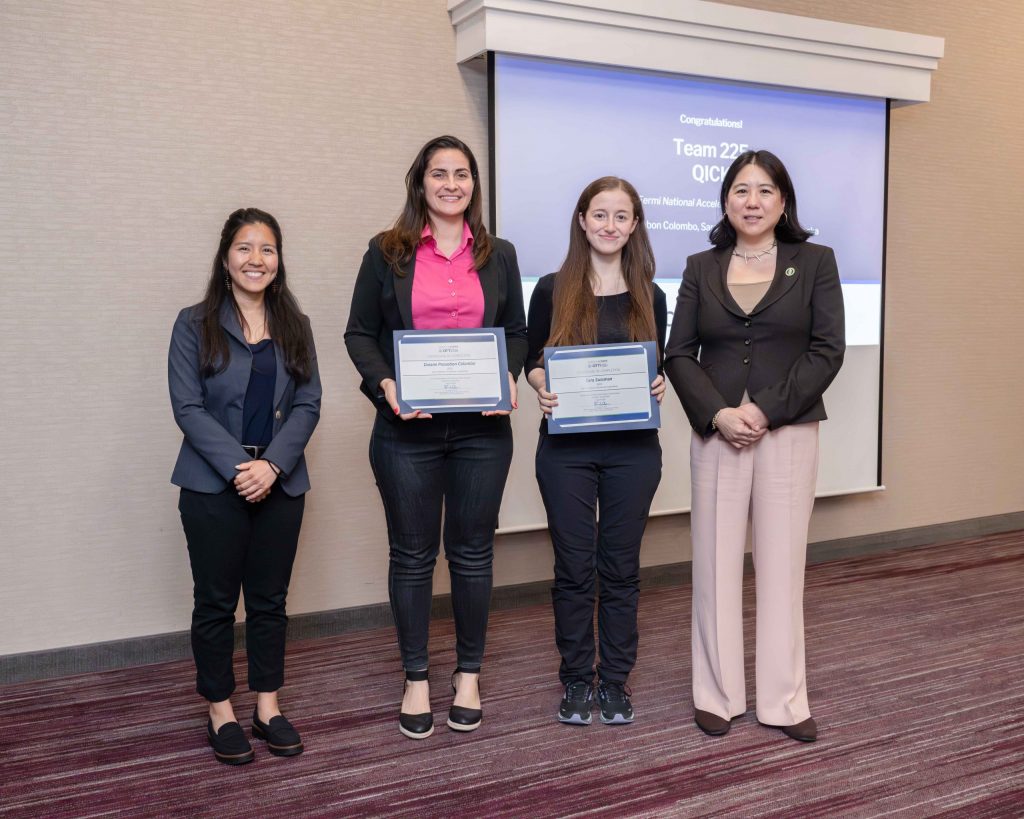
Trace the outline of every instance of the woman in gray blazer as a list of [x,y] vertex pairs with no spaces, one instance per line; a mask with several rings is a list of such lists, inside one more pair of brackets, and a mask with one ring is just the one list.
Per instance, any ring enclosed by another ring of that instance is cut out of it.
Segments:
[[803,588],[808,526],[814,498],[818,453],[818,421],[826,419],[822,395],[840,369],[845,352],[843,296],[833,250],[806,241],[811,234],[798,223],[795,191],[782,161],[768,151],[748,151],[736,159],[723,180],[720,202],[724,216],[709,234],[714,248],[688,258],[666,351],[665,369],[693,427],[690,452],[692,497],[693,585],[692,651],[695,722],[706,733],[717,737],[728,732],[731,719],[746,712],[742,622],[742,572],[748,518],[752,518],[757,607],[756,710],[758,720],[799,741],[814,741],[818,732],[808,707],[804,657]]
[[234,715],[230,698],[235,686],[232,664],[234,616],[240,592],[244,587],[249,688],[257,692],[251,732],[276,756],[294,756],[304,750],[300,737],[280,711],[277,692],[283,684],[287,592],[309,483],[303,451],[319,419],[321,392],[311,328],[288,288],[279,223],[269,214],[251,207],[233,212],[224,225],[203,302],[180,311],[173,329],[169,355],[169,389],[175,420],[185,435],[171,479],[180,489],[179,508],[186,537],[194,583],[191,641],[197,670],[197,691],[210,702],[207,736],[218,760],[231,765],[253,761],[254,753]]

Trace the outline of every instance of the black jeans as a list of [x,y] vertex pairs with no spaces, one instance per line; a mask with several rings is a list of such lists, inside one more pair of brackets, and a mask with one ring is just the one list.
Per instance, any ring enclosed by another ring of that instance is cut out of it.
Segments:
[[578,680],[593,682],[595,657],[593,618],[596,593],[595,574],[600,580],[598,615],[600,661],[596,671],[603,681],[625,682],[636,662],[638,642],[639,553],[651,503],[661,477],[661,449],[657,432],[639,431],[625,433],[541,434],[536,455],[536,475],[545,506],[555,559],[552,593],[557,645],[562,658],[559,673],[562,684]]
[[217,495],[180,489],[179,509],[186,538],[194,583],[194,607],[192,616],[191,641],[197,672],[197,692],[214,703],[228,698],[235,689],[232,661],[235,614],[240,591],[244,589],[249,689],[260,692],[273,692],[283,686],[286,625],[286,599],[304,508],[304,495],[290,497],[276,484],[264,501],[253,504],[242,499],[231,484]]
[[469,413],[436,415],[433,419],[391,423],[378,417],[370,441],[370,462],[384,504],[390,548],[389,593],[404,669],[419,670],[428,668],[428,639],[433,573],[440,546],[443,504],[445,553],[449,566],[458,664],[468,670],[482,666],[492,582],[493,543],[499,508],[513,451],[511,427],[507,416],[487,417]]

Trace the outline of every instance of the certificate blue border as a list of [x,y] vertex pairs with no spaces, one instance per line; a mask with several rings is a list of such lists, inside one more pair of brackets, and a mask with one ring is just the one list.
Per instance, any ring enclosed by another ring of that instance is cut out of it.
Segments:
[[[626,413],[556,419],[548,415],[548,434],[568,434],[586,432],[610,432],[628,430],[660,428],[660,406],[655,397],[650,396],[650,413]],[[638,348],[642,348],[646,354],[648,369],[648,384],[657,377],[657,347],[654,341],[591,345],[558,347],[545,347],[544,353],[546,389],[551,392],[549,362],[561,358],[596,358],[634,354]]]
[[[411,330],[393,331],[394,356],[399,408],[402,413],[409,413],[418,410],[432,414],[438,413],[469,412],[499,410],[512,411],[508,377],[501,378],[500,374],[508,371],[507,352],[503,327],[484,328],[432,330]],[[443,343],[446,338],[455,341],[475,340],[479,341],[495,339],[498,353],[499,375],[499,395],[477,396],[467,399],[420,399],[410,402],[402,398],[401,358],[401,345],[429,343]]]

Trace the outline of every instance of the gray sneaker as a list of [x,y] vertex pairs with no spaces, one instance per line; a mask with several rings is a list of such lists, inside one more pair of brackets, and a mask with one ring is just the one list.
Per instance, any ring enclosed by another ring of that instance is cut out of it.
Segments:
[[628,724],[634,721],[634,714],[630,699],[631,691],[625,683],[600,680],[598,687],[598,698],[601,714],[601,721],[606,724]]
[[564,693],[557,716],[559,722],[578,725],[589,725],[592,718],[591,714],[593,701],[593,689],[591,684],[582,680],[566,683]]

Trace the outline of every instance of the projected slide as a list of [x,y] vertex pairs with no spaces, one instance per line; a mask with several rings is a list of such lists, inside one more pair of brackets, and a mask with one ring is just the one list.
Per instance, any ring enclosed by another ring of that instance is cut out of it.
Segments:
[[[573,205],[584,186],[599,175],[618,175],[631,180],[643,198],[646,222],[657,260],[657,283],[666,291],[671,317],[686,257],[709,247],[708,232],[720,217],[719,194],[722,177],[733,159],[748,148],[767,148],[780,156],[793,177],[802,225],[815,233],[813,240],[835,248],[846,303],[848,356],[843,371],[825,398],[831,421],[822,425],[821,493],[869,489],[877,484],[878,394],[887,102],[722,82],[495,54],[496,233],[512,241],[517,248],[527,302],[537,278],[558,268],[566,251]],[[688,469],[680,469],[674,487],[663,481],[654,509],[689,507]],[[677,406],[666,407],[663,448],[669,435],[684,457],[688,433]],[[534,521],[538,509],[519,510],[506,503],[500,524],[505,527]]]

